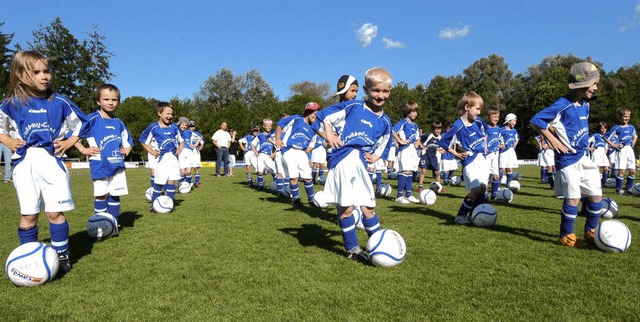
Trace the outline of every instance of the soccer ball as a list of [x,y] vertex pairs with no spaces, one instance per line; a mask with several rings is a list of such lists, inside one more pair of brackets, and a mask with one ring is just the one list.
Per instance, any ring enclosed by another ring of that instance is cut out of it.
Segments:
[[511,191],[516,192],[520,190],[521,186],[518,180],[513,180],[509,182],[509,186],[508,187]]
[[328,205],[326,198],[325,193],[323,190],[321,190],[314,193],[313,204],[320,208],[324,208],[329,206]]
[[594,239],[597,246],[604,251],[617,253],[626,251],[629,247],[631,243],[631,234],[629,229],[623,222],[616,220],[607,220],[600,223],[596,230],[595,237]]
[[438,182],[432,182],[430,185],[430,189],[435,192],[438,193],[440,193],[441,192],[443,188],[441,184]]
[[519,172],[513,172],[512,176],[513,180],[520,180],[521,178],[521,173]]
[[178,189],[181,194],[186,194],[190,192],[191,190],[191,186],[188,182],[184,181],[179,184],[179,188]]
[[472,212],[470,220],[475,226],[482,227],[490,227],[496,224],[497,218],[497,211],[492,205],[484,203],[486,204],[481,204],[476,207]]
[[363,222],[364,217],[359,206],[355,206],[352,212],[352,216],[354,217],[355,223],[356,228],[363,230],[365,229]]
[[378,192],[379,195],[382,196],[387,197],[391,195],[392,193],[392,189],[390,185],[386,183],[383,183],[380,188]]
[[277,187],[277,183],[276,181],[272,181],[269,185],[269,188],[271,192],[276,193],[278,192]]
[[616,179],[614,178],[608,178],[605,182],[605,187],[610,188],[615,188],[616,186]]
[[458,176],[451,176],[449,180],[451,186],[459,186],[461,183],[461,178]]
[[316,179],[317,184],[324,185],[326,181],[326,176],[324,175],[320,176]]
[[421,203],[427,205],[431,205],[435,204],[437,198],[436,194],[433,190],[427,189],[421,192],[419,196],[419,199]]
[[49,245],[38,242],[30,242],[21,245],[14,249],[8,257],[5,266],[5,271],[11,282],[18,286],[30,287],[40,285],[52,279],[57,273],[59,266],[58,256],[54,250]]
[[370,236],[367,245],[367,250],[369,254],[370,261],[376,266],[391,267],[400,264],[403,260],[406,254],[406,245],[404,240],[398,232],[390,229],[381,229]]
[[114,235],[118,232],[116,219],[112,215],[108,213],[94,213],[88,220],[86,226],[86,230],[89,237],[94,238],[106,238]]
[[173,200],[169,197],[165,195],[161,195],[154,200],[153,205],[153,209],[158,213],[164,214],[172,211],[174,205]]
[[149,187],[145,192],[145,196],[147,200],[147,201],[151,201],[152,199],[153,191],[154,191],[153,187]]
[[640,183],[637,183],[633,185],[629,191],[630,191],[632,195],[639,196],[640,194]]
[[602,201],[601,217],[608,219],[614,218],[618,216],[618,211],[619,209],[617,204],[613,199],[609,198],[603,198]]
[[499,188],[497,192],[496,199],[497,200],[501,202],[503,202],[510,203],[513,199],[513,193],[510,189],[504,188]]

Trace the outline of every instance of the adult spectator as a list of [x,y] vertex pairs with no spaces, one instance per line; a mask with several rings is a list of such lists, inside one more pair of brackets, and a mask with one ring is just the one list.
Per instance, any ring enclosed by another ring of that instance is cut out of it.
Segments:
[[217,148],[217,156],[215,170],[217,177],[220,177],[220,165],[223,164],[223,173],[225,176],[229,176],[228,172],[229,162],[229,147],[232,140],[231,136],[227,130],[227,123],[223,121],[220,126],[220,129],[215,132],[212,137],[212,141],[213,145]]
[[10,149],[5,145],[0,143],[0,157],[3,159],[4,163],[4,183],[11,183],[12,181],[12,174],[11,159],[12,153]]

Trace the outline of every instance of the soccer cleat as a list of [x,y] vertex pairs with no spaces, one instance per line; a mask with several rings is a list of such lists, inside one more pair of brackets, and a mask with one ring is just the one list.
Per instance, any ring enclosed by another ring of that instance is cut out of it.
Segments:
[[462,225],[466,225],[470,224],[470,223],[467,217],[468,216],[456,216],[455,221],[453,221],[457,224]]
[[360,249],[356,252],[348,252],[346,258],[350,259],[359,263],[368,264],[370,264],[369,258],[365,253],[365,252]]
[[584,237],[585,242],[594,243],[595,243],[595,229],[591,229],[591,230],[586,231]]
[[397,197],[395,201],[397,203],[405,204],[409,204],[410,202],[407,198],[400,196],[402,197]]
[[298,198],[299,199],[294,199],[293,204],[296,207],[303,207],[303,205],[300,199]]
[[65,274],[70,271],[72,267],[69,258],[68,254],[60,254],[58,255],[59,265],[59,272],[63,274]]
[[418,199],[413,196],[408,196],[410,197],[405,197],[406,199],[407,200],[412,203],[419,203],[420,201]]
[[196,188],[200,187],[200,183],[195,183],[194,186]]
[[155,209],[154,209],[152,205],[149,210],[150,213],[156,213]]
[[577,237],[574,233],[571,233],[558,239],[558,244],[565,246],[576,248],[584,248],[585,246],[584,242]]

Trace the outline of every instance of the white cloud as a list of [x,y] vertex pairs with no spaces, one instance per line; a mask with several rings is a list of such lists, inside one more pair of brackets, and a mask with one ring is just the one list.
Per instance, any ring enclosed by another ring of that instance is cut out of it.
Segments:
[[634,9],[634,19],[640,19],[640,3],[636,4],[636,5]]
[[630,29],[634,28],[640,24],[640,2],[638,2],[635,6],[633,12],[633,17],[631,18],[625,18],[623,24],[620,28],[620,32],[624,32]]
[[439,37],[445,39],[453,39],[466,37],[470,31],[470,25],[465,25],[465,26],[458,28],[454,28],[448,27],[444,29],[439,32]]
[[370,23],[365,23],[360,27],[356,33],[356,35],[360,42],[362,46],[363,47],[368,47],[371,43],[373,39],[377,37],[378,27]]
[[403,48],[406,46],[401,42],[392,40],[391,38],[383,37],[383,39],[382,40],[385,46],[385,48]]

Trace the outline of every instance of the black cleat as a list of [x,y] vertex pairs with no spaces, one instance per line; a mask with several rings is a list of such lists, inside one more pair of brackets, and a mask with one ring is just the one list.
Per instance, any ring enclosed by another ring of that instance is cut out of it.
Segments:
[[294,199],[293,204],[296,207],[304,207],[304,205],[302,203],[300,199]]
[[370,265],[370,261],[368,256],[366,255],[364,251],[361,250],[357,252],[348,252],[346,257],[359,263]]
[[70,271],[72,267],[69,258],[68,254],[61,254],[59,255],[58,256],[59,264],[59,268],[58,273],[63,274],[65,274]]

